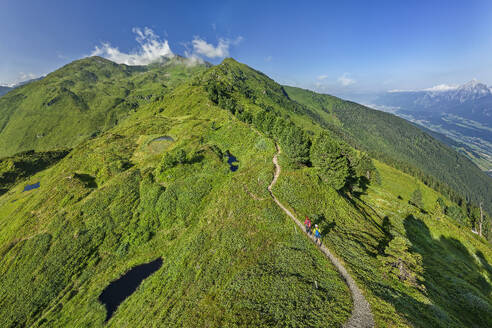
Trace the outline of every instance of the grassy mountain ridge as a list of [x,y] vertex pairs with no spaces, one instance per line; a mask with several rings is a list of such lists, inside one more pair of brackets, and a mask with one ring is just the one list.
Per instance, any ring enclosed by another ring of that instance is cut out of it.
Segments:
[[182,64],[179,58],[173,59],[163,65],[137,66],[120,65],[99,57],[89,57],[69,64],[41,79],[15,89],[0,99],[0,157],[9,156],[21,151],[31,150],[44,151],[62,148],[69,148],[88,138],[112,127],[141,105],[163,96],[190,74],[206,68],[206,64],[191,66]]
[[[300,217],[308,215],[321,226],[324,241],[343,261],[369,300],[378,326],[401,327],[441,327],[486,326],[491,323],[492,250],[486,242],[455,222],[436,205],[440,196],[447,206],[453,202],[410,176],[379,162],[374,162],[380,174],[380,183],[372,182],[363,190],[350,194],[336,190],[319,176],[318,167],[303,164],[305,147],[310,147],[311,137],[326,129],[313,120],[317,111],[293,101],[282,86],[247,66],[228,59],[221,64],[198,72],[188,72],[161,98],[151,99],[114,126],[75,145],[70,153],[54,165],[16,183],[0,199],[0,326],[69,327],[104,327],[105,309],[97,298],[107,285],[135,265],[161,257],[164,265],[121,304],[107,326],[257,327],[340,327],[350,315],[351,300],[346,286],[327,259],[300,233],[270,198],[267,188],[273,176],[272,159],[277,141],[286,149],[280,159],[283,171],[273,192]],[[422,190],[421,208],[408,203],[415,189]],[[232,173],[226,160],[229,153],[237,157],[239,169]],[[22,192],[24,184],[40,182],[40,189]],[[181,68],[168,73],[178,74]]]
[[[351,304],[348,290],[331,265],[310,243],[286,224],[287,220],[269,199],[266,187],[271,180],[272,165],[266,165],[275,151],[272,141],[261,136],[226,112],[210,105],[203,88],[180,85],[164,100],[150,104],[110,130],[80,144],[58,164],[32,177],[32,181],[40,181],[41,188],[24,194],[17,184],[1,201],[1,222],[2,285],[0,306],[2,325],[67,326],[102,326],[106,311],[96,299],[104,287],[134,264],[158,257],[164,260],[163,268],[150,278],[116,313],[108,325],[119,326],[124,322],[137,327],[159,322],[164,326],[219,326],[230,323],[239,326],[283,326],[287,323],[303,322],[321,326],[327,319],[330,326],[339,326],[348,316]],[[164,155],[179,150],[186,151],[186,162],[163,169],[160,163]],[[227,149],[238,158],[240,169],[233,174],[223,156]],[[172,136],[175,141],[151,141],[162,134]],[[299,306],[291,307],[292,302],[298,302]]]

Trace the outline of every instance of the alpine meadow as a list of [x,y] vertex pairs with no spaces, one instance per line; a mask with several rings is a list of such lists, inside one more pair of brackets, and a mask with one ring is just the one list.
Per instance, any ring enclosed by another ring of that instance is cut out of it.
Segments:
[[[38,80],[16,88],[0,98],[0,245],[0,327],[333,327],[350,326],[405,327],[487,327],[492,325],[492,257],[490,223],[492,180],[464,157],[405,120],[339,98],[278,84],[264,74],[227,57],[219,64],[196,63],[177,57],[147,66],[129,66],[98,57],[79,59]],[[110,314],[100,299],[103,290],[138,266],[158,259],[162,261]],[[308,217],[320,227],[322,244],[334,260],[321,251],[274,200],[278,200],[298,221]],[[353,285],[369,305],[363,312],[369,320],[355,318],[359,299],[354,297]],[[481,225],[481,237],[471,231]],[[344,269],[353,286],[341,273]],[[278,167],[271,161],[278,155]]]
[[492,2],[487,0],[343,1],[208,1],[130,0],[40,1],[4,0],[0,1],[0,257],[0,328],[492,328],[492,49]]

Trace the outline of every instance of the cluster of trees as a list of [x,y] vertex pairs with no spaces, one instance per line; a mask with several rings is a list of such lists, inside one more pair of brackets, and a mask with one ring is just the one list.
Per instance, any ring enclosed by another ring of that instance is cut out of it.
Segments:
[[293,163],[301,165],[310,163],[310,156],[311,140],[304,130],[298,127],[290,120],[279,116],[270,111],[262,110],[253,117],[252,122],[255,127],[266,135],[278,141],[285,153]]
[[224,109],[228,110],[233,114],[235,114],[236,110],[237,103],[232,96],[233,89],[232,86],[222,82],[214,80],[210,80],[205,86],[205,90],[207,91],[208,98],[214,103],[220,107]]
[[213,82],[209,81],[205,86],[209,99],[221,108],[229,111],[242,121],[249,124],[253,124],[256,128],[268,136],[278,141],[284,151],[291,160],[293,162],[297,164],[309,164],[309,151],[311,144],[310,138],[303,129],[299,128],[290,120],[282,117],[275,112],[273,106],[269,105],[259,104],[262,109],[254,115],[251,111],[244,109],[235,99],[232,94],[234,88],[222,82],[215,81]]
[[292,163],[296,165],[312,165],[316,168],[320,178],[337,190],[343,190],[352,191],[355,186],[365,189],[368,183],[373,179],[378,177],[377,172],[369,156],[364,153],[358,153],[346,143],[326,132],[319,135],[312,140],[308,133],[291,121],[288,117],[284,117],[275,111],[274,107],[257,101],[257,105],[262,109],[254,114],[248,110],[244,109],[235,99],[233,95],[234,87],[212,79],[205,86],[209,99],[218,106],[229,111],[242,121],[253,125],[261,132],[277,141]]
[[186,152],[182,149],[177,149],[177,150],[170,152],[166,152],[162,158],[161,161],[159,168],[161,172],[171,168],[179,164],[185,164],[187,161],[187,156]]
[[482,204],[476,206],[470,203],[463,204],[462,206],[456,205],[447,206],[444,200],[439,197],[436,202],[434,210],[434,214],[439,215],[444,214],[452,218],[458,222],[476,231],[479,235],[484,236],[488,238],[492,237],[489,233],[490,219],[489,215],[485,211]]
[[337,190],[347,189],[351,191],[355,185],[364,189],[368,183],[377,176],[375,167],[370,158],[365,153],[358,153],[352,148],[342,141],[335,139],[328,133],[322,133],[315,138],[310,153],[311,162],[316,168],[321,179],[328,183]]
[[[446,203],[443,198],[439,197],[436,201],[431,211],[434,215],[446,215],[448,216],[457,222],[470,228],[477,232],[481,236],[489,237],[488,229],[490,218],[484,210],[482,206],[476,206],[469,202],[463,202],[460,204],[455,203],[449,206]],[[422,210],[423,210],[423,198],[421,190],[417,187],[413,192],[408,202]]]

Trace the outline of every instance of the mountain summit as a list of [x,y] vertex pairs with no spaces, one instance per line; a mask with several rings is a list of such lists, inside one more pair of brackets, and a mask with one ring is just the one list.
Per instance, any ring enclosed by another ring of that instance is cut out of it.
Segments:
[[459,101],[460,103],[464,103],[470,101],[474,101],[483,97],[490,96],[492,95],[491,89],[486,85],[474,79],[471,81],[457,88],[456,91],[452,94],[451,98]]

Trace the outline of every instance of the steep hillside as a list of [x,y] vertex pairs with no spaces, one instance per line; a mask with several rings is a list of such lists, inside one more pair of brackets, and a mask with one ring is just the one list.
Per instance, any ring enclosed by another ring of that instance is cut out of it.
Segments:
[[[118,327],[124,323],[134,327],[151,325],[196,327],[205,326],[282,326],[289,325],[338,327],[349,317],[351,305],[350,295],[344,283],[328,260],[294,228],[271,200],[267,191],[273,172],[272,158],[275,152],[273,141],[255,131],[209,101],[203,87],[186,84],[177,88],[166,98],[146,106],[114,128],[78,146],[58,164],[32,177],[0,197],[0,251],[1,257],[0,326],[30,325],[52,327],[103,326],[107,312],[98,299],[103,289],[133,266],[160,257],[164,265],[120,306],[107,325]],[[227,151],[237,157],[239,169],[232,173],[227,162]],[[40,188],[22,193],[24,184],[40,182]],[[168,159],[184,152],[185,156],[178,161]],[[170,136],[165,140],[154,140],[162,136]]]
[[179,58],[171,60],[164,65],[134,66],[119,65],[99,57],[91,57],[73,62],[50,74],[41,80],[32,82],[17,88],[0,99],[0,157],[9,156],[21,151],[31,150],[44,151],[71,147],[86,139],[112,127],[141,105],[162,97],[178,83],[192,73],[205,69],[206,65],[189,66],[181,62]]
[[[300,170],[286,170],[280,178],[274,191],[283,202],[290,204],[294,212],[300,215],[310,215],[325,233],[324,243],[343,259],[363,289],[371,305],[378,327],[484,327],[492,324],[492,299],[491,295],[492,285],[491,249],[484,241],[479,239],[467,229],[458,226],[437,206],[440,195],[414,178],[376,161],[381,180],[381,184],[371,184],[366,192],[359,198],[344,198],[319,182],[311,167]],[[421,209],[409,204],[415,190],[420,190],[423,195]]]
[[[348,288],[329,260],[314,246],[274,202],[267,189],[273,178],[276,143],[282,147],[282,172],[272,192],[300,218],[309,215],[321,228],[324,244],[338,256],[368,300],[377,327],[438,327],[489,326],[492,322],[492,251],[486,240],[475,235],[448,216],[445,210],[457,205],[414,178],[354,150],[316,121],[316,110],[291,100],[285,89],[261,73],[228,58],[222,64],[197,72],[189,72],[162,98],[151,99],[113,127],[79,143],[60,161],[33,175],[22,177],[0,197],[0,326],[67,327],[149,327],[341,327],[349,318],[353,303]],[[161,258],[163,264],[122,302],[106,323],[108,311],[99,300],[105,288],[133,267]],[[23,192],[25,186],[39,183],[39,188]],[[130,94],[142,92],[136,87]]]
[[308,90],[290,87],[285,87],[289,97],[306,106],[316,114],[311,116],[313,120],[340,135],[352,145],[368,152],[374,157],[421,178],[429,185],[450,195],[456,200],[461,198],[470,200],[477,205],[482,201],[492,214],[492,180],[468,159],[406,121],[391,114],[374,110],[358,104],[327,95],[318,94]]
[[52,165],[60,160],[70,152],[66,150],[64,151],[54,151],[37,153],[33,151],[30,151],[19,153],[14,156],[0,159],[0,194],[4,193],[17,183]]

